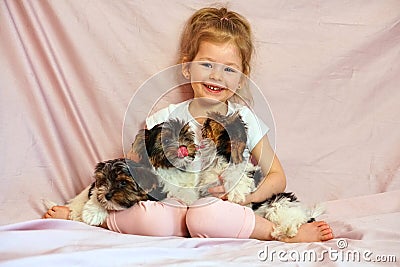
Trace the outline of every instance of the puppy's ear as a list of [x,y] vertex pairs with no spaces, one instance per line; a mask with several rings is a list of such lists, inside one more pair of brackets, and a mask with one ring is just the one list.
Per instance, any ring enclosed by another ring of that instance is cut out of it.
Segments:
[[95,170],[95,173],[100,172],[102,171],[106,164],[105,162],[100,162],[96,164],[95,168],[94,172]]
[[243,121],[238,111],[226,118],[225,127],[227,132],[229,136],[231,148],[231,159],[233,163],[237,164],[243,161],[243,153],[245,149],[247,141],[247,125]]
[[151,192],[151,191],[157,187],[158,187],[158,179],[157,175],[148,168],[146,167],[133,167],[135,168],[131,168],[131,170],[133,178],[142,189],[147,193]]
[[148,158],[147,154],[146,145],[147,138],[149,134],[147,129],[141,129],[137,134],[133,143],[132,144],[132,151],[139,156],[140,162],[144,161],[143,160]]

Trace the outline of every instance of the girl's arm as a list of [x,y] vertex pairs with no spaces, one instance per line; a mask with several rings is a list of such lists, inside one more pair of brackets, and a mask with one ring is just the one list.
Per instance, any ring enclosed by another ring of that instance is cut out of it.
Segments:
[[284,191],[286,187],[286,177],[283,169],[278,158],[275,153],[271,147],[268,139],[266,134],[257,144],[254,148],[251,153],[254,158],[258,163],[264,173],[267,174],[264,178],[260,183],[258,187],[254,192],[247,196],[245,201],[241,204],[245,205],[252,202],[262,202],[276,193],[280,193]]

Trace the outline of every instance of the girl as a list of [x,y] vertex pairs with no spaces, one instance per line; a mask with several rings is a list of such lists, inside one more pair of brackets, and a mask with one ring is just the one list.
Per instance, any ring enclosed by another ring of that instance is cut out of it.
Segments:
[[[180,63],[182,63],[182,74],[190,83],[193,90],[193,99],[176,105],[171,105],[146,119],[147,129],[172,117],[178,117],[191,125],[196,133],[210,110],[226,114],[238,110],[248,128],[248,139],[247,150],[267,175],[257,189],[240,205],[222,200],[226,192],[223,185],[208,189],[214,197],[200,199],[192,207],[186,207],[177,200],[169,199],[163,202],[145,201],[126,210],[111,213],[103,227],[117,232],[142,235],[165,236],[215,237],[238,238],[253,238],[263,240],[272,240],[273,223],[254,214],[250,208],[242,206],[252,202],[260,202],[270,197],[275,193],[284,192],[286,185],[286,178],[278,158],[270,146],[267,136],[268,127],[253,114],[250,109],[242,104],[252,101],[244,78],[250,75],[250,65],[253,49],[251,29],[247,20],[239,14],[223,8],[203,8],[194,13],[185,26],[180,43]],[[334,236],[328,224],[322,221],[302,225],[295,237],[281,240],[287,242],[313,242],[330,240]],[[66,207],[56,206],[45,213],[44,218],[67,218],[69,211]],[[128,155],[132,160],[138,156],[131,151]]]

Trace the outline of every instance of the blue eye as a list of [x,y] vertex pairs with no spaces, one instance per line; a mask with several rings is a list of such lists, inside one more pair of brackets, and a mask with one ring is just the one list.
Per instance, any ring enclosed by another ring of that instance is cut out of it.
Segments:
[[208,68],[212,68],[213,67],[211,63],[206,62],[202,62],[201,64],[200,62],[200,65],[205,67]]
[[228,67],[224,69],[226,70],[225,71],[229,72],[236,73],[236,70],[232,68]]

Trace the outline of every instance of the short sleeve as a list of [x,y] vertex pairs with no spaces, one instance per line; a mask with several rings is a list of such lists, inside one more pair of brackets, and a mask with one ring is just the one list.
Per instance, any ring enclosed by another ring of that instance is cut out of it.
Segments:
[[153,128],[156,125],[163,122],[167,121],[169,117],[171,106],[167,107],[158,111],[152,115],[146,118],[146,127],[149,129]]
[[243,106],[240,110],[239,112],[247,126],[247,133],[248,137],[247,146],[250,151],[252,151],[259,141],[269,132],[270,128],[257,116],[247,107]]
[[156,125],[164,122],[169,120],[170,119],[174,118],[178,118],[184,121],[188,121],[188,106],[189,102],[185,101],[178,104],[170,104],[169,106],[158,111],[152,115],[146,118],[146,127],[149,129],[153,128]]

